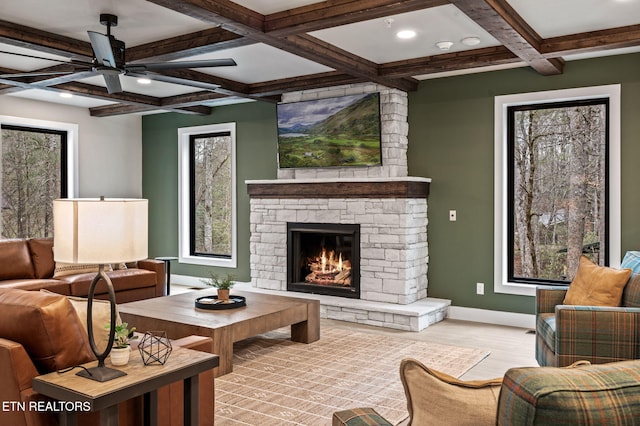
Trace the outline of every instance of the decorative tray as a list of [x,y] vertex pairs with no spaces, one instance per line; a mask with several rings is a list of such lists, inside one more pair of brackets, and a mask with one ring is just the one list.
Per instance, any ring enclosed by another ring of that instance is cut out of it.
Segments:
[[227,301],[219,300],[215,294],[211,296],[206,296],[200,297],[195,300],[195,304],[196,308],[211,310],[221,310],[238,308],[246,305],[245,297],[239,296],[235,296],[231,295]]

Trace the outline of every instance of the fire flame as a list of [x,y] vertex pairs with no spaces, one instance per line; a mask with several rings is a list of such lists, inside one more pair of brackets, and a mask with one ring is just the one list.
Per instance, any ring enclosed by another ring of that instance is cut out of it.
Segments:
[[326,248],[322,248],[321,254],[316,261],[320,260],[319,261],[321,267],[320,270],[323,273],[328,273],[336,271],[342,271],[346,267],[347,267],[343,261],[342,253],[338,253],[338,259],[335,258],[335,252],[331,251],[327,254]]

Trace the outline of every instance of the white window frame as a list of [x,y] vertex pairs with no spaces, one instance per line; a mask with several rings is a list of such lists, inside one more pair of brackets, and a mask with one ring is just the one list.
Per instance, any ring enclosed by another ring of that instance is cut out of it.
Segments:
[[[10,125],[24,127],[67,132],[67,198],[78,198],[79,177],[78,176],[78,142],[79,128],[78,124],[35,119],[0,115],[0,127],[3,125]],[[0,131],[0,147],[2,143]]]
[[[237,209],[236,160],[236,123],[217,124],[189,127],[178,129],[179,163],[178,167],[179,179],[178,201],[179,209],[179,262],[183,263],[210,266],[233,268],[237,267]],[[189,145],[191,135],[218,133],[229,132],[231,139],[232,218],[232,237],[231,258],[200,256],[190,254],[190,196],[191,192],[190,183],[190,152]]]
[[620,123],[621,109],[620,105],[621,93],[621,84],[609,85],[500,96],[495,97],[494,110],[494,236],[494,292],[518,295],[535,296],[535,285],[509,282],[507,269],[508,265],[507,204],[507,108],[513,106],[601,98],[609,98],[609,250],[609,265],[613,267],[619,266],[621,234],[620,151],[621,138]]

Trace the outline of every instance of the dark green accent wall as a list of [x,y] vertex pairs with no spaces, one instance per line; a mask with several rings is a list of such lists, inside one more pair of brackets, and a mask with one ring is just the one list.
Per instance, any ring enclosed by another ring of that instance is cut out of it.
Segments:
[[[244,181],[252,179],[275,179],[277,170],[276,154],[277,150],[277,134],[275,105],[261,102],[216,107],[210,116],[201,116],[173,113],[160,114],[143,117],[142,131],[143,137],[143,196],[149,200],[149,257],[178,256],[178,145],[177,128],[229,122],[236,122],[237,189],[238,269],[231,271],[219,268],[220,273],[231,272],[239,281],[249,281],[249,201]],[[203,277],[208,276],[208,270],[216,268],[173,262],[171,272],[176,274]]]
[[[432,177],[428,207],[429,273],[428,296],[451,299],[454,306],[534,314],[534,297],[493,294],[494,270],[494,206],[494,97],[501,95],[621,83],[621,151],[622,233],[621,250],[640,249],[640,192],[637,188],[640,153],[640,54],[567,62],[563,75],[547,77],[540,75],[528,68],[522,68],[463,76],[421,81],[418,91],[409,94],[409,145],[408,158],[410,175]],[[476,295],[476,282],[485,282],[485,296]],[[451,208],[457,210],[457,222],[448,221],[448,212]]]
[[[451,299],[454,306],[534,314],[534,298],[493,293],[493,144],[493,118],[494,96],[528,92],[610,84],[622,84],[622,156],[621,160],[622,226],[621,250],[640,249],[640,192],[636,189],[638,162],[640,158],[640,53],[622,56],[567,62],[564,74],[545,78],[528,68],[523,68],[422,81],[417,91],[409,94],[409,175],[433,178],[430,189],[428,237],[429,241],[429,297]],[[170,113],[143,117],[143,195],[150,201],[150,256],[177,255],[178,248],[177,205],[177,128],[182,127],[227,122],[237,122],[238,194],[238,269],[234,272],[239,280],[249,281],[249,203],[244,182],[248,179],[274,179],[276,175],[277,131],[275,105],[263,103],[251,103],[214,108],[212,115],[205,117]],[[205,277],[206,267],[174,264],[172,273]],[[475,295],[476,282],[485,282],[485,296]],[[449,209],[457,209],[457,222],[448,222]]]

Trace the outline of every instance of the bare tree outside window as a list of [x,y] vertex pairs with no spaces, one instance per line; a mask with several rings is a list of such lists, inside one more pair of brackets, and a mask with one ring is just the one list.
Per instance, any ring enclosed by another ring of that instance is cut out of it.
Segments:
[[1,181],[0,214],[2,219],[0,229],[0,238],[18,238],[51,237],[53,233],[52,201],[57,198],[66,197],[66,186],[64,181],[66,174],[66,132],[45,130],[12,126],[2,126],[1,151]]
[[218,134],[195,135],[191,137],[190,146],[191,151],[192,195],[192,203],[190,211],[192,215],[192,232],[191,241],[193,254],[226,257],[232,257],[232,178],[232,163],[231,159],[232,141],[229,133],[216,133]]
[[608,196],[607,156],[608,150],[608,99],[519,106],[508,108],[508,132],[510,164],[508,179],[509,203],[508,225],[509,239],[509,278],[515,282],[534,283],[538,281],[567,283],[575,276],[580,257],[583,253],[602,266],[608,262],[607,208]]

